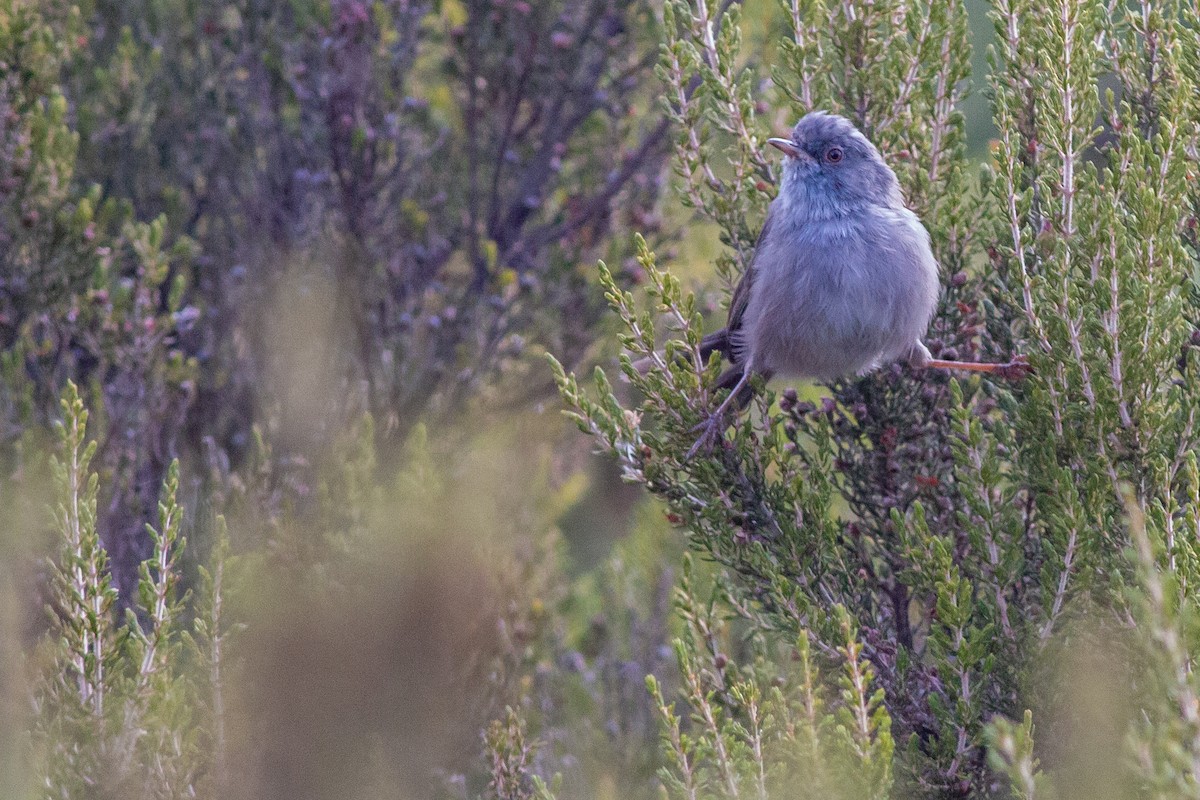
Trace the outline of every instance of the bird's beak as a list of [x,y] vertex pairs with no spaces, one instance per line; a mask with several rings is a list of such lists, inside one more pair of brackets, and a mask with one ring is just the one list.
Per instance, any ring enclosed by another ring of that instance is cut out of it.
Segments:
[[792,140],[785,138],[768,138],[767,143],[777,148],[790,157],[802,160],[811,160],[811,157]]

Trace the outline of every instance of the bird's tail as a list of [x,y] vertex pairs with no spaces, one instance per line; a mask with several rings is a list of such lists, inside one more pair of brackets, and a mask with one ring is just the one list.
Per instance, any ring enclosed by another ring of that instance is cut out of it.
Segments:
[[728,328],[722,328],[702,338],[700,345],[700,354],[702,363],[707,363],[713,352],[720,352],[725,361],[734,362],[733,342]]

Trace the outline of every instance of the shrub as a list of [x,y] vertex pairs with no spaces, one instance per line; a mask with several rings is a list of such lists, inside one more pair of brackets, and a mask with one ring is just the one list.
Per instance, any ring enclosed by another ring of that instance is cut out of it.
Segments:
[[182,508],[177,504],[178,464],[171,464],[158,508],[159,525],[148,530],[154,545],[151,557],[141,564],[137,600],[122,621],[117,613],[117,594],[98,533],[98,477],[91,466],[98,444],[85,438],[88,415],[73,384],[68,383],[59,431],[62,454],[52,464],[57,502],[54,521],[60,550],[53,560],[48,593],[53,630],[43,641],[41,680],[34,688],[33,752],[39,755],[37,782],[51,796],[95,796],[180,797],[195,789],[212,739],[221,740],[223,720],[206,712],[221,706],[209,700],[221,692],[221,650],[224,633],[220,614],[223,561],[220,549],[212,572],[204,572],[199,587],[202,598],[192,623],[187,622],[176,559],[185,542],[180,535]]
[[[1191,734],[1156,734],[1189,726],[1194,638],[1174,609],[1191,607],[1191,542],[1179,534],[1196,520],[1197,303],[1196,264],[1197,28],[1194,8],[1169,2],[1105,10],[1096,4],[1001,2],[991,10],[998,38],[989,85],[999,134],[981,171],[968,161],[957,104],[968,71],[965,11],[960,3],[784,3],[789,26],[769,86],[742,53],[736,5],[716,23],[727,3],[668,2],[663,73],[678,133],[676,159],[686,202],[718,225],[726,248],[716,271],[730,283],[745,269],[777,172],[761,149],[768,130],[758,103],[783,109],[789,121],[816,107],[844,113],[877,143],[899,176],[907,201],[929,228],[945,286],[928,343],[951,359],[1029,352],[1035,375],[1019,385],[950,380],[895,365],[807,393],[765,391],[710,455],[688,459],[697,426],[717,404],[710,387],[719,367],[700,362],[700,305],[642,244],[639,257],[649,275],[645,305],[601,269],[602,282],[623,326],[622,372],[638,394],[628,401],[598,369],[594,396],[556,365],[562,395],[579,426],[619,460],[625,476],[664,500],[694,549],[724,566],[730,606],[754,631],[815,654],[830,675],[852,666],[846,619],[882,693],[896,747],[894,796],[1003,796],[1008,792],[989,763],[1009,773],[1019,796],[1041,796],[1056,775],[1039,776],[1032,748],[1035,719],[1076,738],[1058,748],[1058,792],[1072,797],[1069,764],[1082,753],[1085,710],[1063,699],[1061,655],[1079,647],[1136,688],[1140,720],[1115,718],[1136,742],[1124,759],[1099,757],[1111,781],[1097,789],[1193,797]],[[712,704],[738,733],[709,726],[703,742],[746,741],[756,710],[743,696],[690,691],[685,700],[703,720]],[[687,770],[725,774],[719,751],[708,749]],[[760,768],[782,754],[760,755],[741,748],[736,771]],[[686,677],[700,649],[684,640],[681,657]],[[1136,665],[1153,652],[1154,678],[1138,679]],[[850,711],[862,700],[850,695],[834,705]],[[652,360],[647,375],[632,367],[638,357]],[[1138,556],[1129,559],[1131,514]],[[729,781],[716,795],[739,796]]]
[[122,603],[132,601],[158,489],[173,458],[240,469],[256,457],[256,429],[272,440],[269,449],[300,497],[312,491],[316,464],[342,432],[369,411],[386,461],[421,418],[448,420],[483,396],[494,407],[523,406],[553,394],[552,382],[531,373],[529,356],[549,348],[582,359],[603,306],[585,268],[599,255],[621,259],[612,231],[660,226],[656,206],[668,142],[666,121],[647,111],[658,23],[642,0],[567,2],[331,2],[199,3],[163,0],[35,3],[7,0],[0,10],[3,85],[0,89],[0,340],[6,371],[0,394],[0,440],[6,456],[18,460],[22,435],[50,419],[67,378],[93,400],[104,480],[100,527]]
[[115,584],[126,601],[132,600],[138,582],[137,565],[151,554],[152,545],[142,526],[153,519],[157,495],[173,455],[173,445],[195,390],[195,362],[182,350],[180,336],[196,318],[196,309],[186,304],[187,279],[182,270],[192,256],[191,242],[171,234],[164,218],[138,222],[126,204],[105,195],[99,186],[82,183],[78,171],[78,135],[70,126],[71,107],[59,79],[65,63],[77,56],[77,39],[86,38],[78,8],[69,4],[31,4],[21,0],[6,0],[0,8],[0,126],[0,455],[9,472],[19,473],[40,429],[51,421],[66,380],[75,380],[93,400],[102,442],[96,461],[107,476],[98,525],[110,551]]
[[[210,435],[237,460],[246,452],[252,423],[315,413],[324,421],[318,441],[325,445],[366,409],[375,416],[381,442],[399,443],[422,414],[455,411],[505,374],[515,381],[499,394],[510,403],[538,396],[525,377],[526,352],[550,346],[581,356],[602,306],[579,264],[605,252],[617,256],[609,231],[655,225],[654,209],[667,142],[665,122],[646,111],[648,66],[655,56],[657,26],[647,4],[633,0],[570,2],[362,2],[358,0],[199,4],[165,0],[97,4],[85,61],[71,75],[71,91],[79,107],[82,171],[148,218],[164,212],[174,228],[199,241],[203,254],[191,273],[202,315],[188,348],[203,357],[194,435]],[[300,404],[287,392],[301,370],[328,372],[319,405]],[[330,340],[314,361],[297,363],[285,343],[299,338]],[[309,303],[332,310],[323,328],[315,328]]]

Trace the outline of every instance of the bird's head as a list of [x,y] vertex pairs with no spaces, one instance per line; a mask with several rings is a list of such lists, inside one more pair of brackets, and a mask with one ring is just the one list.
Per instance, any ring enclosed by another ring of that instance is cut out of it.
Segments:
[[809,204],[826,203],[840,207],[867,204],[894,205],[902,202],[896,176],[883,160],[878,150],[850,121],[840,116],[819,111],[807,114],[795,125],[789,138],[771,138],[767,142],[786,154],[780,193],[795,192]]

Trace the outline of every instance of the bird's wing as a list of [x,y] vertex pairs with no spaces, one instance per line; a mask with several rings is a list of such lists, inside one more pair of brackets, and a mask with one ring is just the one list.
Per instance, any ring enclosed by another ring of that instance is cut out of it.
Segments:
[[775,215],[775,210],[773,204],[768,210],[763,226],[757,239],[750,261],[732,295],[726,327],[732,333],[740,332],[743,322],[743,317],[749,301],[752,285],[756,275],[756,262],[760,253],[761,246],[769,234]]
[[773,205],[768,211],[763,227],[757,239],[751,259],[734,290],[729,307],[726,327],[709,334],[702,339],[700,347],[702,359],[706,361],[713,351],[720,351],[727,360],[737,362],[736,351],[738,347],[738,340],[756,272],[755,264],[762,244],[766,239],[775,215]]

